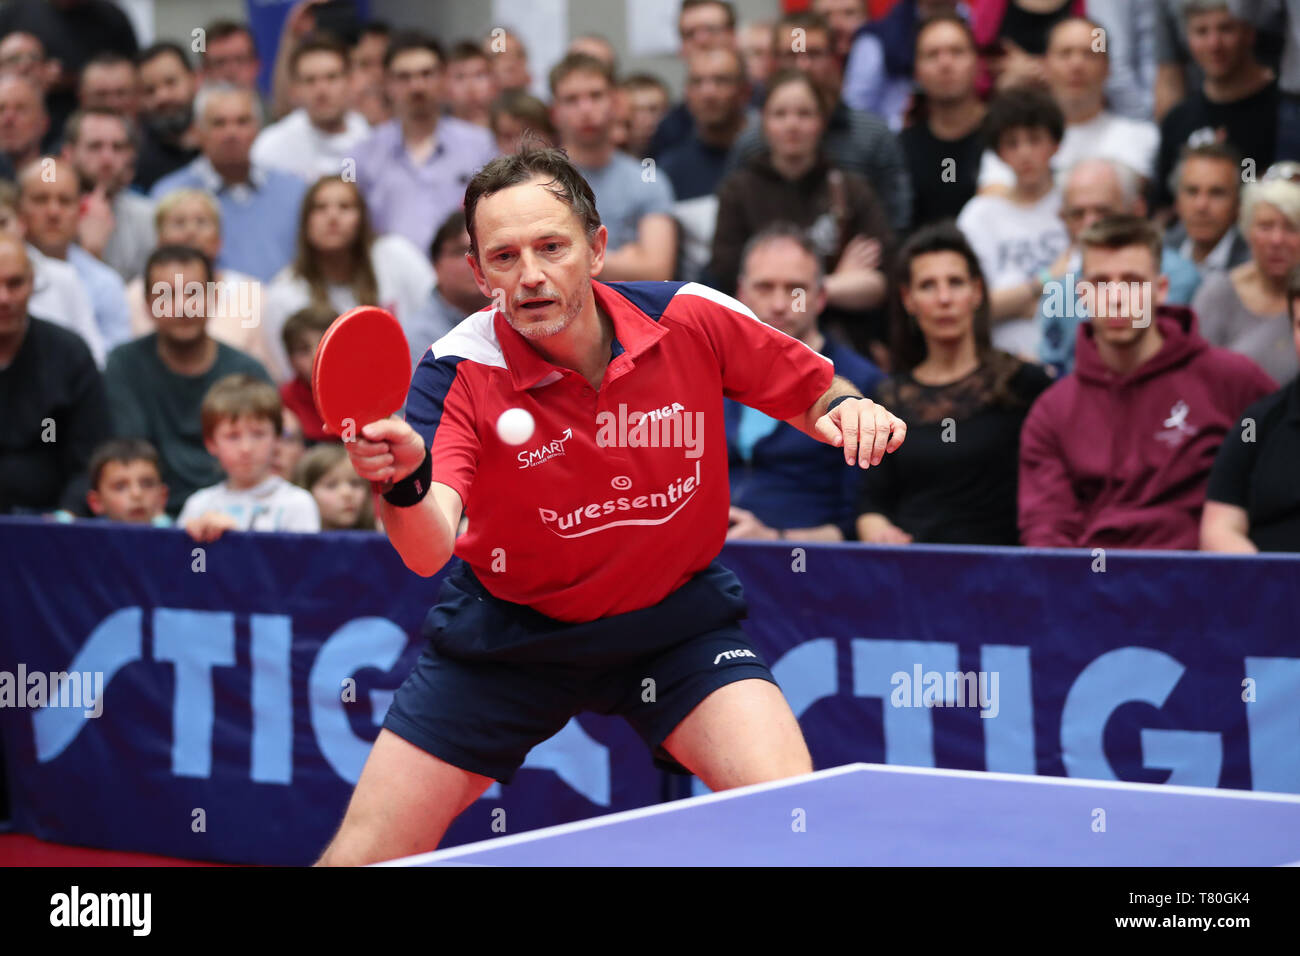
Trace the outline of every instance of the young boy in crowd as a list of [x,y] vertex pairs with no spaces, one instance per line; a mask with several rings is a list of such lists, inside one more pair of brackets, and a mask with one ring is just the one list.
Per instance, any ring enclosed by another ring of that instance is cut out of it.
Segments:
[[165,512],[168,490],[161,477],[157,450],[148,442],[141,439],[119,438],[104,442],[93,452],[89,466],[90,487],[86,496],[87,504],[93,515],[110,521],[153,525],[159,527],[170,527],[172,522]]
[[1044,287],[1053,274],[1051,267],[1068,247],[1070,238],[1060,217],[1061,194],[1054,181],[1051,161],[1063,136],[1064,116],[1048,92],[1027,87],[1011,89],[991,101],[985,121],[986,143],[1014,172],[1017,180],[1008,195],[978,194],[964,206],[956,222],[977,254],[986,280],[994,346],[1037,361],[1039,332],[1032,318]]
[[227,478],[216,485],[199,490],[186,500],[177,522],[197,541],[213,541],[227,530],[314,532],[321,530],[319,514],[313,495],[272,473],[272,464],[283,423],[281,402],[275,387],[250,375],[238,374],[219,379],[209,390],[201,405],[201,420],[205,447],[217,460]]
[[280,394],[284,407],[292,412],[301,424],[303,440],[308,444],[321,441],[337,440],[337,436],[328,434],[314,403],[311,387],[311,373],[316,350],[325,332],[337,317],[332,310],[318,306],[309,306],[289,316],[282,329],[282,341],[294,372],[294,378],[280,387]]

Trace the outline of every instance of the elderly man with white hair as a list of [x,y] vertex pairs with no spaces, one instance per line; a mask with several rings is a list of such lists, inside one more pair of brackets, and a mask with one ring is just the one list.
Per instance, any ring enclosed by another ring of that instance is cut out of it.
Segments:
[[[1107,159],[1084,159],[1071,167],[1064,181],[1060,213],[1071,243],[1050,269],[1053,279],[1046,284],[1034,320],[1039,333],[1039,359],[1059,374],[1068,374],[1073,368],[1076,336],[1078,324],[1088,318],[1074,292],[1081,265],[1079,238],[1090,225],[1108,216],[1124,213],[1146,216],[1146,209],[1138,175],[1124,164]],[[1170,279],[1166,304],[1185,305],[1191,301],[1201,280],[1195,265],[1171,247],[1166,247],[1160,264],[1161,272]]]
[[1239,226],[1251,250],[1251,259],[1227,271],[1207,276],[1192,304],[1200,319],[1200,332],[1209,342],[1249,356],[1277,381],[1284,384],[1297,374],[1297,356],[1287,304],[1287,276],[1300,262],[1300,186],[1281,178],[1250,184],[1243,190]]
[[222,269],[233,269],[267,281],[290,261],[295,253],[298,219],[306,184],[292,173],[262,167],[251,159],[251,148],[259,130],[258,106],[251,91],[228,84],[215,84],[202,87],[196,96],[194,112],[201,154],[193,162],[157,181],[150,194],[155,201],[180,188],[203,189],[215,195],[220,206],[225,236],[217,266]]

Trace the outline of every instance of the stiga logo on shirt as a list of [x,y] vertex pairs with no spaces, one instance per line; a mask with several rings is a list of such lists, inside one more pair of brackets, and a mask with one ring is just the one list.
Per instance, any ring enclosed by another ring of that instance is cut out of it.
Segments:
[[[700,463],[696,461],[693,475],[674,479],[662,491],[634,496],[622,496],[577,507],[564,513],[545,508],[538,507],[542,525],[562,538],[578,537],[615,527],[630,525],[656,525],[665,523],[673,518],[698,491],[701,481]],[[601,522],[612,515],[621,515],[614,520]]]
[[522,451],[517,455],[521,470],[539,465],[565,454],[564,444],[572,438],[572,429],[567,427],[561,437],[552,440],[534,449]]

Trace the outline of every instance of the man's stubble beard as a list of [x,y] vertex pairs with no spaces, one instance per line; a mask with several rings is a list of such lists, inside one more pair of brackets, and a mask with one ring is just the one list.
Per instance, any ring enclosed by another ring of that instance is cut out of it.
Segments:
[[532,340],[541,340],[560,333],[567,329],[582,310],[591,291],[590,279],[588,279],[585,286],[573,300],[566,311],[561,315],[543,324],[529,323],[525,325],[516,322],[510,311],[506,311],[506,318],[509,325],[525,338]]

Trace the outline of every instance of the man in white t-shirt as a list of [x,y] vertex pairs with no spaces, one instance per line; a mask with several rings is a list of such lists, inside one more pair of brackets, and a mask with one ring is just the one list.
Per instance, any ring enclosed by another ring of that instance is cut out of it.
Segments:
[[[1065,116],[1065,127],[1060,147],[1052,161],[1052,168],[1059,181],[1067,171],[1083,160],[1099,158],[1123,163],[1144,179],[1149,180],[1154,174],[1159,143],[1159,131],[1154,123],[1131,119],[1105,109],[1105,87],[1109,70],[1105,28],[1088,19],[1077,17],[1061,21],[1050,33],[1044,62],[1049,89]],[[982,192],[991,187],[1010,187],[1015,176],[990,148],[984,154],[977,185]]]
[[989,145],[1013,171],[1016,179],[1007,195],[976,195],[963,208],[956,221],[978,257],[988,293],[994,346],[1036,361],[1039,334],[1032,317],[1045,284],[1052,277],[1048,269],[1069,244],[1069,236],[1059,215],[1061,199],[1050,166],[1065,126],[1063,114],[1050,95],[1034,87],[1016,87],[993,99],[985,121]]
[[282,407],[279,393],[269,383],[245,374],[233,374],[215,382],[203,399],[200,414],[205,446],[216,459],[227,476],[223,482],[195,491],[186,501],[176,522],[197,541],[212,541],[228,530],[299,532],[320,531],[319,510],[311,493],[272,473],[273,460],[282,425]]
[[347,109],[349,94],[349,62],[346,48],[330,36],[313,36],[298,44],[290,58],[291,92],[298,107],[278,122],[265,128],[255,140],[251,153],[254,163],[292,173],[311,183],[324,175],[342,175],[355,180],[355,167],[349,171],[347,163],[355,163],[354,146],[368,137],[371,127],[360,114]]

